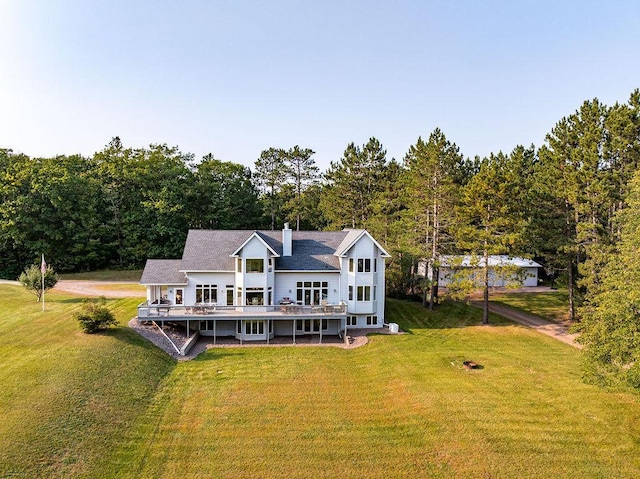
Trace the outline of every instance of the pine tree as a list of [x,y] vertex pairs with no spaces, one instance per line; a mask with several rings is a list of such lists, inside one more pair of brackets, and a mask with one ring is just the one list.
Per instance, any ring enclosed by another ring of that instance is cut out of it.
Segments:
[[464,188],[461,203],[456,209],[456,223],[454,231],[458,249],[470,255],[476,268],[482,274],[483,304],[483,324],[488,324],[489,286],[489,257],[493,255],[510,254],[518,252],[522,246],[526,224],[526,219],[520,206],[513,196],[515,182],[519,180],[513,173],[517,170],[508,156],[499,153],[483,160],[477,173]]
[[280,215],[284,203],[280,193],[289,176],[289,171],[287,163],[286,153],[283,149],[270,148],[261,152],[259,159],[255,163],[255,172],[254,176],[257,181],[258,188],[261,194],[261,198],[270,216],[270,228],[274,231],[276,224],[276,220]]
[[590,381],[602,384],[610,384],[619,380],[624,381],[640,389],[640,256],[637,251],[640,240],[640,172],[637,172],[630,183],[631,191],[627,198],[628,207],[618,213],[616,218],[621,226],[621,239],[617,246],[615,253],[609,255],[600,275],[602,286],[597,292],[588,298],[585,307],[581,309],[582,319],[576,329],[582,333],[578,341],[585,345],[584,355],[586,376]]
[[300,226],[301,216],[304,211],[304,194],[307,189],[318,182],[320,177],[319,170],[312,156],[316,153],[308,148],[302,149],[297,145],[285,152],[284,157],[286,162],[289,179],[293,187],[293,196],[291,200],[289,209],[296,222],[296,230],[300,231]]
[[331,166],[325,174],[325,183],[321,197],[320,206],[325,213],[330,229],[357,228],[366,227],[367,223],[373,214],[372,205],[372,200],[383,188],[386,163],[386,151],[377,139],[372,138],[361,148],[351,142],[347,147],[340,162],[331,162]]
[[[404,177],[404,200],[407,208],[405,212],[405,231],[409,251],[419,259],[427,259],[429,275],[429,306],[432,310],[438,293],[437,282],[440,256],[451,249],[450,227],[454,219],[454,207],[457,202],[461,179],[458,173],[464,169],[464,160],[457,146],[449,142],[440,130],[436,128],[426,143],[419,137],[415,145],[411,146],[404,159],[405,170]],[[422,300],[426,303],[426,289]]]

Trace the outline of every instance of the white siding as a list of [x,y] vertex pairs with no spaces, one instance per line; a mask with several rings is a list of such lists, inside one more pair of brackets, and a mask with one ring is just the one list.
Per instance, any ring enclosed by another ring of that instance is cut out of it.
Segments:
[[[381,327],[384,321],[384,296],[385,292],[384,271],[384,259],[374,242],[366,234],[357,241],[347,253],[347,257],[342,258],[342,272],[343,278],[342,291],[343,297],[348,304],[348,314],[363,315],[358,320],[358,327],[367,327],[364,323],[364,315],[378,315],[378,326]],[[357,301],[358,293],[358,286],[368,286],[370,290],[370,301]],[[370,272],[358,272],[358,259],[370,259]],[[349,301],[349,286],[353,286],[353,300]],[[349,258],[353,258],[353,272],[349,272]],[[376,288],[376,301],[373,300],[374,294],[374,284]]]
[[[521,284],[525,287],[532,287],[538,285],[538,267],[533,268],[523,268],[526,276]],[[438,282],[440,286],[446,286],[451,283],[454,271],[446,267],[441,267],[440,269]],[[501,276],[496,276],[491,270],[489,273],[489,287],[502,287],[507,285],[508,279]],[[481,285],[480,272],[476,273],[477,283],[480,288]]]
[[[242,264],[242,273],[236,273],[236,287],[240,287],[243,289],[242,294],[242,304],[246,304],[246,292],[248,288],[260,288],[264,289],[264,301],[266,305],[269,301],[268,292],[268,288],[274,286],[275,278],[273,271],[269,273],[269,260],[271,253],[263,242],[255,236],[245,245],[239,253]],[[259,259],[263,261],[264,269],[264,273],[247,273],[246,259]],[[236,294],[236,304],[238,301]]]

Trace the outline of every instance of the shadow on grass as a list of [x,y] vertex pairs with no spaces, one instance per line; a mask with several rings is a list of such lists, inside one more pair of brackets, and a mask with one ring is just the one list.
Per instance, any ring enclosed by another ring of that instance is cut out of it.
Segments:
[[221,348],[211,348],[209,349],[205,349],[192,359],[192,361],[197,362],[206,362],[220,359],[233,356],[234,357],[245,356],[246,353],[238,350],[234,350],[234,352],[225,352],[225,350]]
[[79,297],[71,297],[73,298],[58,299],[48,300],[45,302],[55,303],[68,304],[81,303],[83,302],[85,298]]

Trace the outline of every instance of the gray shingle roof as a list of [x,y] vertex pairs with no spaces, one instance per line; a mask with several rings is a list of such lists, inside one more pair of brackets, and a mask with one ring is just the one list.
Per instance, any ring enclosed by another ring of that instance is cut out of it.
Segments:
[[[281,257],[276,260],[276,270],[308,270],[313,271],[340,270],[339,258],[334,255],[338,247],[347,235],[346,231],[333,232],[297,231],[292,231],[292,256],[286,257]],[[282,244],[279,239],[280,248],[282,248]],[[283,233],[277,232],[278,236]]]
[[184,273],[180,272],[181,260],[168,260],[148,259],[145,266],[140,282],[142,284],[186,284],[186,278]]
[[275,269],[282,271],[338,271],[340,266],[336,253],[342,254],[365,230],[349,230],[328,232],[308,231],[292,231],[292,255],[283,258],[282,231],[260,230],[189,230],[181,260],[148,260],[141,280],[142,284],[180,284],[185,282],[184,272],[203,271],[235,271],[235,259],[231,255],[254,234],[261,239],[281,257],[275,259]]
[[181,270],[186,271],[235,271],[235,261],[230,255],[255,232],[254,231],[244,230],[189,230],[183,253]]
[[275,270],[339,270],[339,260],[334,254],[347,235],[348,231],[330,232],[304,231],[292,231],[292,257],[282,257],[282,231],[224,230],[190,230],[185,244],[180,270],[185,271],[235,271],[234,257],[229,256],[255,232],[281,257],[276,259]]

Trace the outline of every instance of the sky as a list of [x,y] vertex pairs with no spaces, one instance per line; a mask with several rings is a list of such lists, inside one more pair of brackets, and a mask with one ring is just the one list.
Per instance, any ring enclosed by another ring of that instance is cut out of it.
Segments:
[[348,144],[364,145],[372,136],[381,141],[390,159],[402,160],[410,145],[439,127],[467,158],[511,151],[517,144],[541,146],[556,122],[578,110],[584,101],[597,98],[608,105],[627,102],[632,91],[640,86],[640,1],[620,1],[505,1],[483,0],[410,1],[158,0],[0,0],[0,146],[35,157],[75,154],[90,156],[119,135],[125,147],[140,148],[164,142],[198,158],[210,152],[218,159],[252,166],[262,151],[271,147],[288,149],[296,145],[314,150],[316,164],[323,170],[339,160]]

